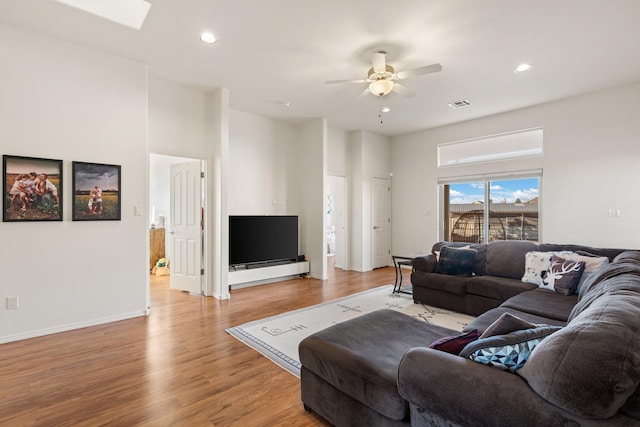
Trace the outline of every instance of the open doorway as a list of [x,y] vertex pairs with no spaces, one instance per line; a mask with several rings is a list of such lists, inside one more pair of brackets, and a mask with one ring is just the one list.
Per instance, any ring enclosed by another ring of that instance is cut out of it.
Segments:
[[346,177],[329,175],[327,185],[327,204],[326,208],[327,220],[327,256],[332,258],[332,263],[335,268],[339,268],[344,270],[348,270],[347,243],[347,210]]
[[[205,279],[202,268],[204,264],[204,246],[205,232],[202,219],[204,214],[205,198],[205,183],[201,173],[204,169],[204,161],[199,159],[150,154],[149,167],[149,188],[150,264],[154,275],[169,275],[173,287],[194,293],[201,294],[204,287]],[[176,168],[188,165],[195,165],[195,169],[191,167],[187,179],[196,190],[194,194],[188,195],[185,190],[177,197],[174,189],[178,180],[175,175]],[[182,225],[187,224],[193,229],[183,238],[181,233],[185,232],[184,227],[177,227],[176,224]],[[166,260],[166,266],[153,269],[155,263],[159,262],[155,258]],[[183,286],[188,282],[188,286]]]

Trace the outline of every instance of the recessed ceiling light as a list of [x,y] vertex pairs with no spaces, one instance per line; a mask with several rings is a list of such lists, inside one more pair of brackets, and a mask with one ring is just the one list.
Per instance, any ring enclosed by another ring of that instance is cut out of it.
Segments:
[[386,113],[390,112],[392,110],[388,107],[383,107],[381,110],[381,112]]
[[215,43],[217,40],[215,36],[212,33],[208,32],[203,32],[200,37],[201,40],[206,43],[211,44]]
[[515,68],[514,72],[518,73],[528,71],[532,68],[532,65],[527,63],[522,63]]

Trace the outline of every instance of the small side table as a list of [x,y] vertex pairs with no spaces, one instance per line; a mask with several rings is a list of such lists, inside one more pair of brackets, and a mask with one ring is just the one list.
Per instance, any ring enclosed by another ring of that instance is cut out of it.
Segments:
[[403,278],[402,270],[402,266],[412,266],[413,257],[397,256],[393,254],[392,259],[394,264],[395,272],[395,281],[393,291],[393,293],[403,293],[412,294],[412,290],[409,286],[403,290],[402,288]]

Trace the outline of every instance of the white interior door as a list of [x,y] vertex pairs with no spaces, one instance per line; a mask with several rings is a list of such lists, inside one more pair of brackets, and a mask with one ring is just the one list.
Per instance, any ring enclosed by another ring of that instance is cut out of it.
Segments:
[[389,179],[379,178],[373,178],[372,199],[371,197],[372,207],[372,263],[373,268],[385,267],[390,265],[390,183]]
[[201,211],[202,207],[201,194],[201,166],[200,161],[190,162],[171,165],[170,204],[171,213],[170,218],[171,261],[170,268],[170,287],[194,293],[201,293],[202,234],[201,227]]

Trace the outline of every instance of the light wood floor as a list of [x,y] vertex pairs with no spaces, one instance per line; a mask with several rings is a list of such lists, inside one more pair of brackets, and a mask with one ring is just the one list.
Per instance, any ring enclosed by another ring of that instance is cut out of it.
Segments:
[[327,426],[321,419],[304,411],[299,395],[299,380],[225,332],[226,328],[265,317],[331,300],[394,281],[394,268],[378,269],[368,273],[346,272],[330,268],[330,280],[300,279],[231,291],[231,300],[221,301],[169,289],[167,277],[151,277],[151,316],[0,345],[0,426],[98,426]]

